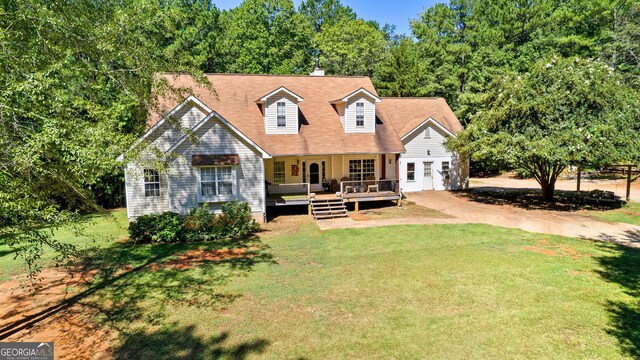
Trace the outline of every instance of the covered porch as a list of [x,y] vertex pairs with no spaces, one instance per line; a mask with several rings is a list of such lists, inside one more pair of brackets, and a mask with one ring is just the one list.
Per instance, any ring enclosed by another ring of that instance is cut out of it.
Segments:
[[327,155],[275,157],[265,160],[266,195],[267,206],[305,205],[310,204],[312,200],[327,199],[340,199],[345,202],[353,202],[399,200],[401,195],[398,180],[398,154],[345,154],[343,155]]

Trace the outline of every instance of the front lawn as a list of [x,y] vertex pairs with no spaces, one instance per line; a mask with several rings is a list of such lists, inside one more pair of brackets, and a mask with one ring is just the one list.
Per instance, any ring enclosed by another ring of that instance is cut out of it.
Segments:
[[120,333],[111,350],[116,358],[239,358],[259,354],[265,358],[365,358],[396,359],[449,358],[632,358],[640,356],[640,272],[640,251],[608,244],[549,236],[484,225],[419,225],[321,231],[307,216],[287,216],[266,225],[260,237],[227,244],[218,243],[134,246],[120,243],[96,252],[84,264],[98,270],[87,294],[78,301],[96,312],[95,321]]

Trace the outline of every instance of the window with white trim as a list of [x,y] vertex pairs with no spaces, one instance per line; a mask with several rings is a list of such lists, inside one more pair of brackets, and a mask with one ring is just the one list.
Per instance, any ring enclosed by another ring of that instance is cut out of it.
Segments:
[[424,131],[424,138],[426,139],[430,139],[431,137],[431,128],[427,127]]
[[353,181],[361,181],[373,177],[375,178],[375,159],[359,159],[357,160],[349,160],[349,178]]
[[429,178],[433,177],[432,176],[432,162],[424,162],[424,177]]
[[364,127],[364,104],[363,102],[359,102],[357,103],[356,104],[356,126],[360,127]]
[[448,161],[443,161],[442,164],[442,175],[443,179],[448,180],[450,175],[450,165]]
[[160,196],[160,179],[159,172],[154,169],[144,169],[144,183],[145,197],[156,197]]
[[277,111],[277,127],[286,127],[286,102],[282,101],[283,102],[277,102],[277,107],[276,105]]
[[285,161],[274,161],[273,180],[274,184],[281,184],[285,183]]
[[406,173],[407,177],[407,181],[415,181],[415,163],[411,162],[410,162],[408,163],[407,164],[407,171]]
[[231,166],[216,166],[214,167],[201,167],[199,170],[199,196],[202,201],[207,201],[224,200],[235,196],[235,188],[234,184],[235,174],[235,169]]

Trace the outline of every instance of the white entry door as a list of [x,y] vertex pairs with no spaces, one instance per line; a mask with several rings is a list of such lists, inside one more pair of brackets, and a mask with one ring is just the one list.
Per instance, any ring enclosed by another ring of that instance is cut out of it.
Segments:
[[307,163],[308,169],[308,175],[310,186],[312,191],[322,191],[321,166],[321,161],[312,161]]
[[433,176],[433,162],[424,162],[423,165],[423,190],[434,190],[434,188],[433,183],[434,185]]

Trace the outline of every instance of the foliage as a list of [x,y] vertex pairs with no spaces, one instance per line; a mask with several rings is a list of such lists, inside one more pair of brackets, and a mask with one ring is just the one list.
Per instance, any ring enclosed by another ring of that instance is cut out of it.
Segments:
[[217,225],[221,228],[221,232],[225,237],[236,238],[242,238],[254,234],[259,230],[259,226],[251,215],[251,210],[248,203],[244,202],[233,201],[222,204],[222,214],[218,220]]
[[314,45],[318,49],[323,65],[329,73],[339,75],[350,75],[373,76],[374,71],[383,54],[386,44],[383,32],[375,26],[361,19],[355,20],[344,19],[331,26],[326,26],[314,39]]
[[194,242],[245,238],[254,234],[259,230],[259,224],[251,217],[251,210],[248,203],[235,201],[222,204],[222,214],[211,214],[208,205],[204,204],[191,210],[189,215],[184,217],[172,212],[166,212],[141,216],[129,225],[130,240],[137,244],[158,243]]
[[150,214],[141,216],[129,224],[129,232],[130,240],[137,244],[160,243],[172,243],[181,242],[186,239],[186,229],[183,218],[179,214],[172,212],[164,212],[157,214]]
[[192,209],[186,219],[186,226],[188,230],[187,235],[188,241],[196,242],[199,241],[209,241],[218,239],[222,237],[222,231],[216,224],[216,216],[210,213],[208,204],[204,204],[199,207]]
[[305,72],[311,67],[311,59],[309,50],[311,35],[311,29],[304,17],[297,12],[291,0],[246,0],[238,7],[224,13],[223,24],[225,30],[222,42],[223,54],[223,68],[225,72],[265,74],[290,74],[300,72]]
[[640,159],[640,128],[637,122],[639,107],[637,93],[625,86],[621,78],[605,63],[593,60],[567,59],[553,57],[536,63],[526,74],[507,74],[493,85],[493,90],[488,93],[485,111],[478,112],[465,131],[448,143],[451,148],[462,153],[469,153],[475,159],[502,163],[533,175],[541,186],[544,198],[550,200],[553,196],[555,181],[564,168],[569,165],[597,168],[608,163]]

